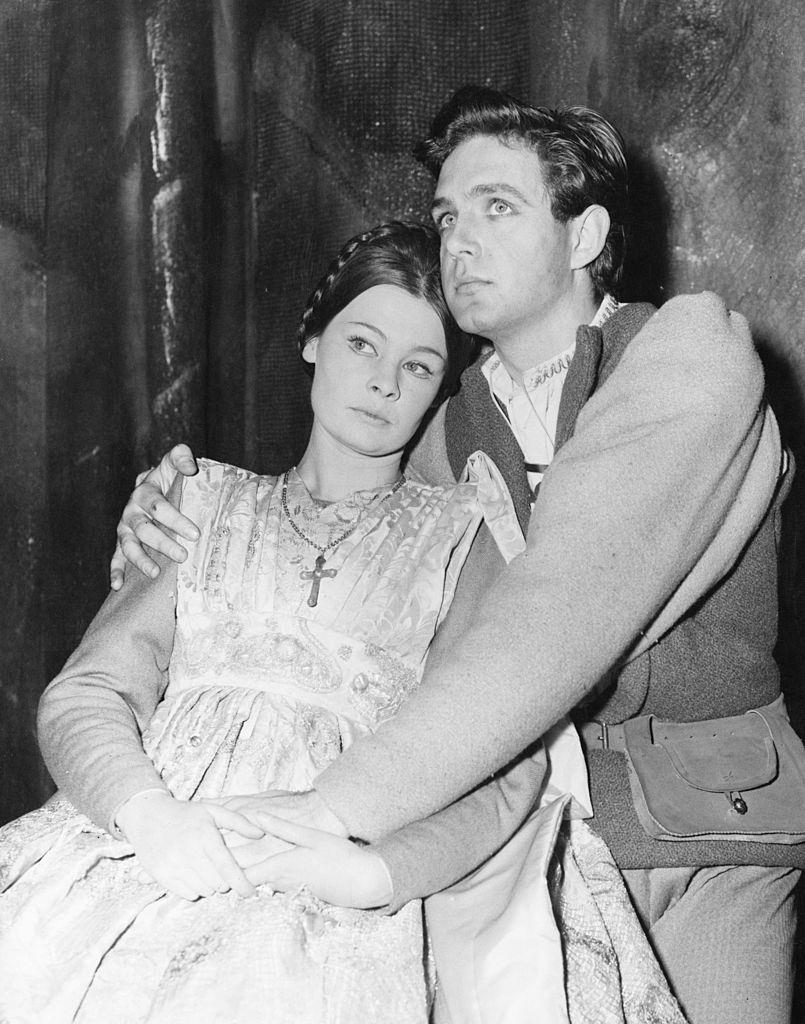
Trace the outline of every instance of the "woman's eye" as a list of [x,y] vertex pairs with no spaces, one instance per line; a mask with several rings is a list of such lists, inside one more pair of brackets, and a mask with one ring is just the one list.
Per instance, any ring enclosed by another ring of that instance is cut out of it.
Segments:
[[433,370],[426,364],[419,362],[410,362],[405,365],[415,376],[423,378],[428,378],[433,376]]
[[374,346],[367,340],[359,336],[351,336],[348,340],[350,347],[355,351],[361,353],[371,353],[375,351]]

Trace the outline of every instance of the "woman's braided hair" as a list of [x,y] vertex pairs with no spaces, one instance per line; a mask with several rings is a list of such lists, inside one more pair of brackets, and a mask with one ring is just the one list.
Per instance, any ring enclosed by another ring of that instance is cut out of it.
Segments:
[[461,332],[447,307],[441,288],[438,233],[430,225],[411,221],[390,221],[356,235],[346,242],[328,268],[310,297],[297,329],[297,339],[300,353],[312,338],[320,336],[332,319],[362,292],[379,285],[389,285],[401,288],[413,296],[427,301],[439,318],[445,333],[447,352],[447,368],[437,401],[454,392],[471,350],[469,339]]

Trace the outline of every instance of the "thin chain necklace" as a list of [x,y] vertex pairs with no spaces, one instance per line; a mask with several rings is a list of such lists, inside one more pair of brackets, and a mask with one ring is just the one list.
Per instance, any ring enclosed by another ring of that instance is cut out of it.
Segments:
[[[319,554],[315,560],[314,566],[310,571],[303,570],[299,572],[300,579],[312,581],[311,590],[306,603],[311,607],[316,607],[318,600],[321,578],[333,578],[337,575],[338,569],[324,569],[328,552],[335,548],[350,536],[357,528],[361,521],[361,516],[343,533],[325,545],[321,545],[305,534],[294,520],[287,503],[288,470],[283,474],[281,494],[281,507],[290,525],[298,537],[317,550]],[[381,504],[400,489],[405,482],[406,478],[403,473],[381,500]]]

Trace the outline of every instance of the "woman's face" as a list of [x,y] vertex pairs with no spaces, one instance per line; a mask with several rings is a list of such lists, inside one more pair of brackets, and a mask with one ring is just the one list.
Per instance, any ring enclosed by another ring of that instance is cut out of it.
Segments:
[[437,314],[427,301],[392,285],[378,285],[363,291],[332,319],[320,336],[309,340],[303,351],[303,359],[316,365],[311,394],[315,429],[325,433],[343,449],[373,457],[399,453],[411,438],[437,394],[447,366],[447,354],[444,330]]

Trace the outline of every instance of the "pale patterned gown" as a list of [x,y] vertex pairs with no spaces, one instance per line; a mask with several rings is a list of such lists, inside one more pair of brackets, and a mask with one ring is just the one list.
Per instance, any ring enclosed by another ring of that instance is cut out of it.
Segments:
[[[308,605],[316,551],[291,529],[281,503],[281,481],[209,461],[184,486],[182,510],[200,526],[202,536],[178,572],[176,634],[167,690],[143,738],[145,749],[177,798],[249,793],[267,789],[304,790],[345,746],[392,715],[420,678],[428,646],[449,605],[472,538],[484,516],[504,553],[515,554],[523,544],[508,495],[494,467],[479,454],[469,461],[468,481],[447,489],[407,482],[393,494],[365,492],[326,507],[313,502],[296,472],[288,474],[287,506],[301,530],[324,544],[358,522],[353,532],[329,552],[325,566],[338,574],[322,579],[316,607]],[[274,1024],[425,1024],[429,996],[420,904],[412,902],[394,916],[332,908],[303,893],[273,894],[262,888],[251,900],[224,893],[189,903],[141,879],[131,848],[58,799],[0,830],[0,1022],[86,1022],[270,1022]]]

